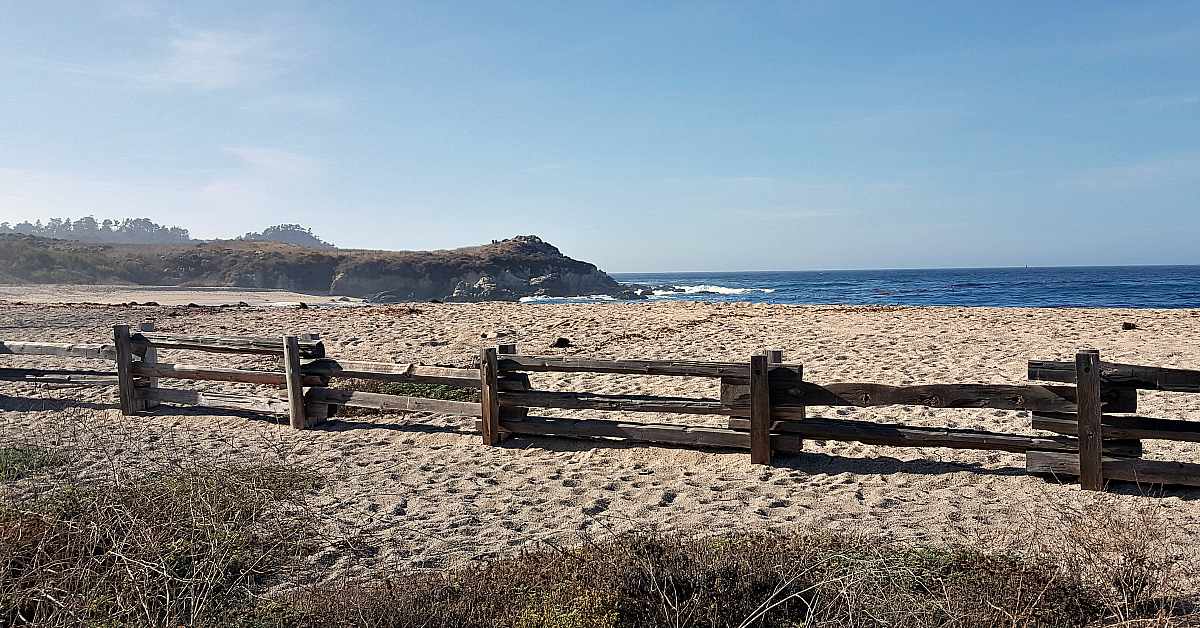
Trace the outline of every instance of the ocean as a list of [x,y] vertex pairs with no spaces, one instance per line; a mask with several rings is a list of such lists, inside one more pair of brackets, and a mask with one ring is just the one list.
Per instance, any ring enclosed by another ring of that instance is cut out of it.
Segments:
[[[656,290],[650,301],[756,302],[763,303],[796,304],[1109,308],[1200,308],[1200,266],[1118,266],[1114,267],[1064,267],[828,271],[640,273],[611,273],[612,277],[621,283],[655,286],[673,285],[678,291]],[[534,299],[526,302],[577,302],[609,299]]]

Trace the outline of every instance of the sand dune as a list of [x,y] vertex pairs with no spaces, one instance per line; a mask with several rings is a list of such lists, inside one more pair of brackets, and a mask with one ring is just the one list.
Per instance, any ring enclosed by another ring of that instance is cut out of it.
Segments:
[[[439,568],[511,551],[529,543],[571,544],[582,534],[604,534],[638,527],[707,532],[747,528],[807,526],[932,541],[1014,526],[1058,506],[1092,499],[1074,486],[1053,485],[1025,475],[1023,455],[930,448],[901,449],[851,443],[807,442],[803,454],[780,458],[770,467],[751,466],[747,454],[560,439],[513,437],[497,447],[484,447],[468,419],[430,414],[385,415],[335,420],[315,430],[295,431],[264,418],[210,414],[198,409],[161,410],[141,417],[120,417],[113,389],[50,389],[0,382],[0,424],[4,442],[55,444],[74,450],[76,472],[88,479],[188,464],[282,462],[309,466],[329,476],[328,486],[311,499],[328,543],[300,579],[370,578],[393,568]],[[783,349],[787,361],[804,363],[806,379],[820,383],[863,381],[893,384],[956,382],[1024,383],[1027,359],[1070,359],[1077,348],[1098,348],[1104,360],[1200,369],[1200,312],[1188,310],[1087,310],[799,306],[685,303],[530,305],[496,303],[337,308],[218,308],[27,305],[0,304],[0,340],[95,341],[110,337],[112,324],[154,321],[163,332],[249,335],[320,332],[331,357],[468,366],[481,346],[515,342],[521,352],[627,358],[742,360],[762,348]],[[1030,416],[1022,412],[889,407],[874,409],[812,408],[813,415],[1030,433]],[[715,381],[589,374],[533,374],[535,389],[716,397]],[[1184,539],[1200,533],[1200,490],[1173,489],[1154,499]],[[1142,392],[1140,414],[1200,421],[1200,396]],[[35,287],[0,292],[8,301],[102,301],[73,287]],[[162,351],[161,360],[265,369],[271,359]],[[1146,441],[1146,457],[1200,462],[1194,445]],[[618,414],[625,420],[721,425],[721,418]],[[51,366],[70,363],[54,358],[5,356],[4,363]],[[131,288],[114,301],[169,301]],[[1109,500],[1138,501],[1137,488],[1123,487]],[[549,412],[545,415],[599,417],[602,412]],[[211,388],[252,389],[241,385],[181,383]],[[549,349],[558,336],[572,340],[568,349]],[[181,302],[213,302],[198,291]],[[30,481],[14,485],[17,493],[34,485]]]

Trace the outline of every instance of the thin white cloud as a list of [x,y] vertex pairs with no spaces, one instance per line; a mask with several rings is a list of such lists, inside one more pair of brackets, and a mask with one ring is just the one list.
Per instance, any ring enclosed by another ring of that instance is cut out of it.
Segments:
[[280,38],[270,32],[250,33],[234,31],[194,30],[181,30],[181,35],[170,42],[172,53],[161,67],[146,74],[145,80],[167,86],[176,85],[201,90],[216,90],[227,89],[266,79],[282,71],[296,57],[282,48]]
[[260,146],[230,146],[226,151],[240,159],[240,166],[230,169],[196,191],[197,202],[225,216],[262,214],[271,215],[286,211],[300,201],[305,192],[313,190],[324,181],[328,168],[324,160],[294,152]]
[[[249,87],[260,91],[276,76],[292,71],[313,54],[314,38],[307,28],[268,28],[253,30],[192,28],[174,21],[163,26],[171,35],[155,49],[138,59],[85,62],[27,58],[10,61],[42,72],[101,78],[107,82],[139,89],[217,91]],[[292,96],[293,104],[329,106],[329,102],[301,94]]]
[[323,160],[300,154],[272,148],[258,147],[232,147],[224,149],[241,160],[241,164],[223,174],[197,191],[197,197],[203,203],[230,210],[266,210],[278,208],[292,199],[299,190],[307,188],[324,179],[327,172],[327,165]]

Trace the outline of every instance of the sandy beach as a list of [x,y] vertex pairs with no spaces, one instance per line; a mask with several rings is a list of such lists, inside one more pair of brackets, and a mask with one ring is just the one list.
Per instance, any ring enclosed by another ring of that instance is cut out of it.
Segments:
[[[61,389],[0,382],[0,441],[66,448],[73,458],[69,472],[87,480],[203,464],[284,463],[309,467],[327,476],[327,485],[309,500],[326,542],[299,581],[336,581],[379,577],[391,570],[444,568],[542,543],[571,545],[581,538],[646,527],[687,532],[796,527],[860,532],[916,541],[952,541],[1026,525],[1053,509],[1113,500],[1128,504],[1151,500],[1184,540],[1200,535],[1200,489],[1171,489],[1147,498],[1130,485],[1101,497],[1025,475],[1023,454],[808,441],[802,454],[777,458],[771,467],[752,466],[744,453],[548,438],[510,438],[497,447],[483,446],[469,419],[431,414],[384,415],[335,419],[313,430],[295,431],[268,418],[165,407],[135,418],[120,416],[114,387]],[[111,338],[111,325],[152,321],[163,332],[255,336],[318,332],[330,357],[468,367],[482,346],[516,342],[519,353],[741,362],[761,349],[780,349],[812,382],[941,383],[1025,383],[1028,359],[1071,359],[1078,348],[1098,348],[1104,361],[1200,369],[1200,310],[1084,310],[938,307],[862,307],[684,303],[615,303],[548,305],[501,303],[334,307],[188,307],[169,304],[303,301],[305,295],[242,291],[60,286],[3,286],[0,294],[0,340],[100,342]],[[812,415],[1032,434],[1028,412],[886,407],[877,409],[811,408]],[[716,398],[716,382],[676,378],[578,374],[532,374],[534,389]],[[1140,391],[1139,415],[1200,421],[1200,396]],[[272,369],[271,359],[162,351],[160,361]],[[1199,462],[1200,449],[1191,444],[1145,441],[1146,458]],[[604,418],[721,426],[722,417],[606,414]],[[83,361],[36,356],[2,356],[5,365],[50,368],[79,367]],[[169,386],[269,391],[262,387],[177,381]],[[544,416],[601,417],[600,412],[545,411]],[[13,483],[13,495],[41,486],[36,478]],[[79,305],[156,301],[160,306]],[[559,337],[571,340],[567,348],[549,348]]]

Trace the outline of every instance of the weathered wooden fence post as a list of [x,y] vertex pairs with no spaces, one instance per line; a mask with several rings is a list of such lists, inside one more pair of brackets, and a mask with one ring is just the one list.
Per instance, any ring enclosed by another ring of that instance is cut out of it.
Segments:
[[[531,389],[528,375],[523,373],[516,373],[500,374],[498,369],[498,386],[506,390],[514,390],[527,391]],[[528,416],[528,407],[506,406],[500,408],[500,418],[505,421],[524,421]],[[501,344],[497,349],[498,359],[504,356],[517,354],[517,344]],[[509,432],[501,428],[500,435],[501,441],[509,436]]]
[[[305,421],[305,427],[312,427],[326,421],[333,412],[333,408],[329,403],[307,401],[309,390],[305,389],[305,396],[306,400],[304,409]],[[306,333],[300,335],[299,340],[304,341],[316,341],[320,340],[320,333]],[[326,387],[328,382],[328,377],[323,377],[319,386],[315,384],[309,387],[309,389],[314,387],[321,388]]]
[[293,429],[304,429],[307,425],[305,414],[305,405],[300,368],[300,357],[298,337],[293,335],[284,335],[283,340],[283,356],[288,402],[290,424]]
[[766,355],[753,355],[750,360],[750,451],[752,464],[769,464],[771,460],[770,436],[771,416],[768,358]]
[[[767,350],[765,353],[768,359],[768,363],[773,364],[783,364],[783,350]],[[805,408],[801,406],[794,411],[796,416],[791,420],[803,420],[805,417]]]
[[1098,350],[1082,350],[1077,353],[1076,360],[1077,411],[1080,485],[1085,490],[1103,490],[1102,451],[1100,359]]
[[[158,406],[160,402],[143,398],[137,400],[135,407],[139,410],[147,410]],[[145,349],[145,353],[142,362],[149,364],[157,363],[157,352],[156,348],[150,347]],[[156,328],[154,322],[139,323],[138,327],[140,332],[154,332]],[[147,378],[143,385],[150,388],[159,388],[159,378]]]
[[482,437],[485,445],[494,445],[499,442],[499,414],[497,349],[493,347],[486,347],[481,350],[480,363],[481,392],[480,396]]
[[132,371],[133,355],[129,325],[115,325],[114,330],[114,341],[118,383],[118,391],[122,415],[128,416],[133,414],[137,408]]

